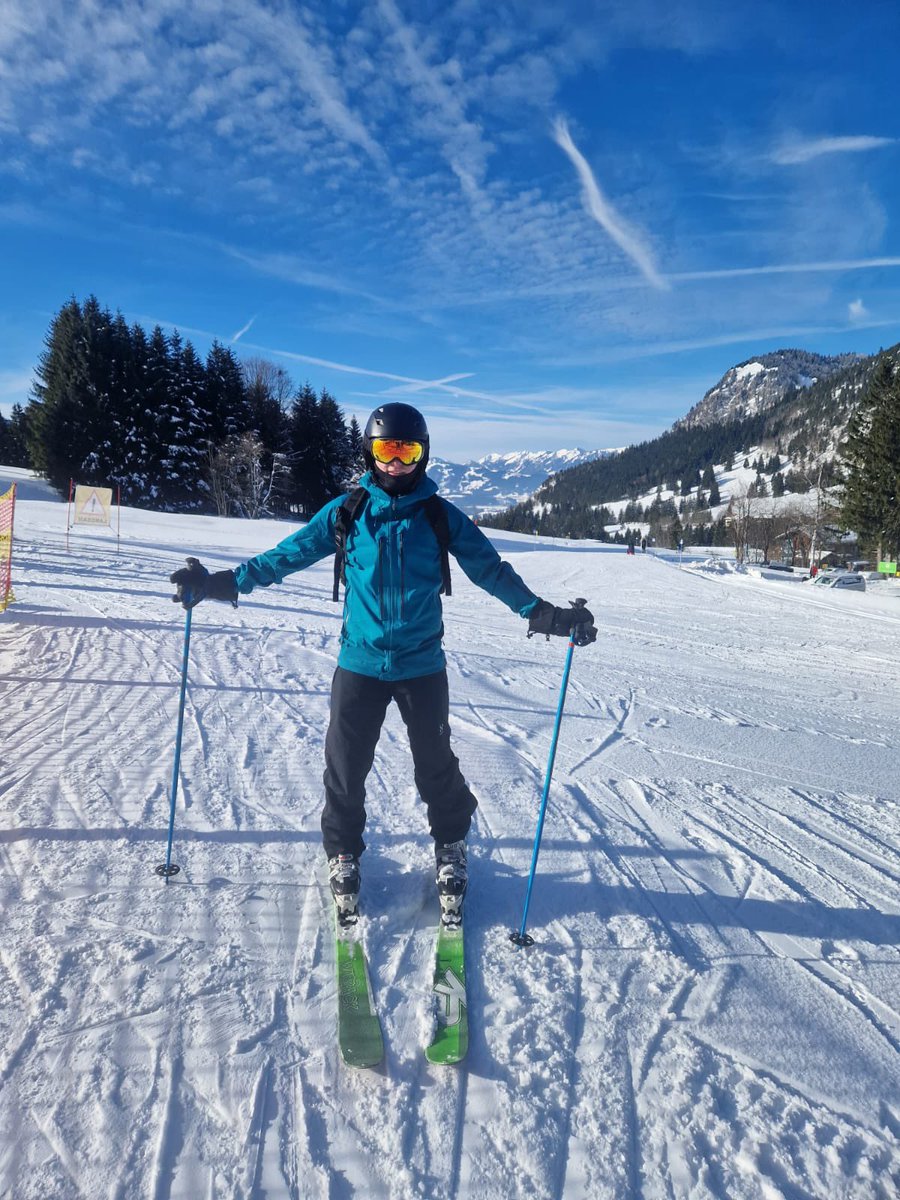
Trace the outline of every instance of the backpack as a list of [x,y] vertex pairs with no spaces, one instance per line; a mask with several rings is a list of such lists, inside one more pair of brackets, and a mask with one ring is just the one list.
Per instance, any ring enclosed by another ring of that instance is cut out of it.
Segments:
[[[338,602],[340,583],[346,587],[345,568],[345,550],[347,537],[368,496],[367,489],[357,486],[346,498],[335,514],[335,547],[333,601]],[[449,554],[450,531],[446,508],[439,496],[435,494],[423,501],[420,507],[424,510],[437,540],[440,549],[441,581],[440,594],[448,596],[452,594],[450,577]]]

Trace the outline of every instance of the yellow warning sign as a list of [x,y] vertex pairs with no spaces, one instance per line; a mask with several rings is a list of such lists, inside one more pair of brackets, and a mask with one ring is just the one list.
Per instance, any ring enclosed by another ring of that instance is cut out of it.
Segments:
[[112,489],[108,488],[95,487],[88,485],[77,485],[75,489],[75,512],[73,524],[98,525],[109,525],[111,520],[112,496]]

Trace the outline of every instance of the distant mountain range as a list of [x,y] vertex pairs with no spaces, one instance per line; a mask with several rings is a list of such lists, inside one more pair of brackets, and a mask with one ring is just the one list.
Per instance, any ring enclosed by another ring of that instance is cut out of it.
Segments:
[[[783,349],[744,361],[729,370],[682,419],[656,438],[556,472],[530,498],[491,518],[490,525],[527,532],[537,527],[549,535],[596,536],[598,521],[610,524],[610,513],[623,514],[624,522],[674,524],[676,515],[684,525],[719,521],[734,488],[746,491],[752,486],[755,496],[787,497],[806,493],[813,488],[834,486],[838,477],[835,462],[851,416],[862,397],[879,357],[850,354],[828,357],[797,349]],[[900,361],[900,344],[882,352]]]
[[[428,469],[443,494],[471,516],[500,513],[532,500],[552,503],[557,494],[570,500],[568,480],[578,478],[580,500],[598,503],[641,494],[675,472],[679,477],[712,461],[720,461],[727,451],[740,452],[752,435],[792,457],[823,433],[825,444],[835,445],[860,394],[873,360],[854,354],[826,356],[798,349],[783,349],[751,358],[729,369],[690,411],[657,440],[627,449],[494,453],[462,465],[432,458]],[[722,440],[727,448],[713,455],[707,442]],[[604,460],[621,455],[620,461],[607,467]],[[587,485],[587,496],[582,490],[582,481],[595,480]],[[674,456],[672,440],[679,444]]]
[[525,500],[552,476],[560,471],[615,454],[616,450],[601,450],[564,449],[552,451],[493,453],[465,464],[458,464],[435,458],[429,461],[428,472],[440,489],[441,494],[471,516],[485,513],[502,511]]

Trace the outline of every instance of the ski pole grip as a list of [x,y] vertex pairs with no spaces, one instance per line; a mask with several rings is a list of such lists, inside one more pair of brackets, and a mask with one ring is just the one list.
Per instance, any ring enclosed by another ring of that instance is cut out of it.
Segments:
[[[201,563],[196,557],[190,556],[186,558],[187,566],[192,572],[201,568]],[[192,592],[190,587],[186,586],[183,591],[183,602],[189,609],[192,605]]]

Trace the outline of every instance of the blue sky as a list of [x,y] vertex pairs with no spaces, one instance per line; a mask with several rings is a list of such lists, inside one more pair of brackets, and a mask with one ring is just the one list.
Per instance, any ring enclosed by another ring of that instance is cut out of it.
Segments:
[[267,0],[0,0],[0,409],[24,400],[49,320],[68,297],[94,295],[131,321],[177,327],[205,353],[213,337],[285,366],[296,381],[327,387],[360,419],[385,398],[409,399],[429,417],[434,453],[460,461],[499,450],[619,446],[653,436],[679,417],[734,363],[782,346],[867,353],[900,340],[900,137],[896,77],[900,19],[894,0],[839,3],[522,0],[326,0],[310,5]]

